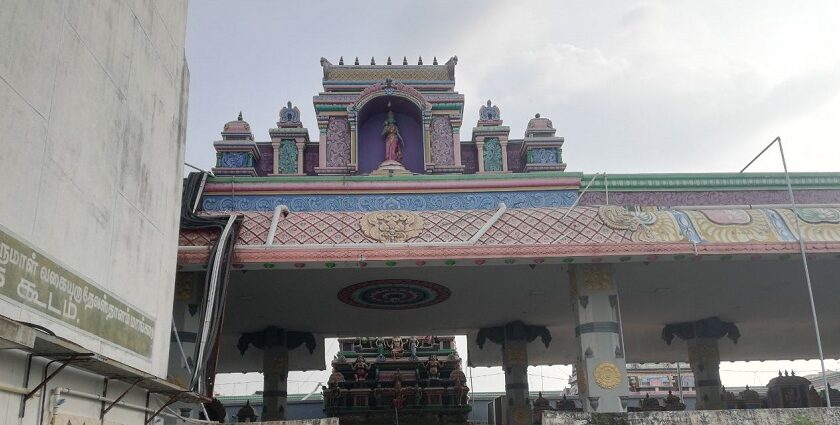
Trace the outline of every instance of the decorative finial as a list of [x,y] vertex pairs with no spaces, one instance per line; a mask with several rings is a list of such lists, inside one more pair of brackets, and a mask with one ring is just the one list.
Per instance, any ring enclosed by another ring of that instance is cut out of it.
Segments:
[[784,373],[786,375],[784,376],[789,376],[788,372],[786,369]]
[[438,61],[437,61],[436,57],[437,56],[433,57],[433,65],[438,65]]
[[388,56],[387,61],[387,65],[392,65],[392,61],[390,56]]
[[404,56],[403,63],[403,65],[408,65],[407,58],[408,57]]
[[341,65],[345,65],[344,64],[343,56],[340,56],[339,63],[337,64]]
[[795,373],[795,371],[791,370],[791,376],[796,376]]
[[242,111],[240,111],[237,118],[238,121],[243,121],[243,118]]
[[782,373],[782,371],[780,370],[778,371],[778,375],[779,377],[783,376]]
[[540,118],[540,114],[538,113],[536,113],[535,116],[535,118]]
[[488,99],[486,103],[487,107],[491,107],[492,104],[490,99]]
[[422,56],[420,56],[418,60],[418,65],[423,65]]
[[375,59],[372,55],[370,65],[376,65],[375,60]]
[[292,103],[291,101],[287,101],[287,106],[290,110],[292,107]]
[[358,57],[355,57],[355,60],[354,65],[359,65],[359,61]]

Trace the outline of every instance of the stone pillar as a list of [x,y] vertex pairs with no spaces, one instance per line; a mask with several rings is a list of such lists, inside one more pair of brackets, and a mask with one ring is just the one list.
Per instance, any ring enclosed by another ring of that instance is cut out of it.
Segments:
[[718,345],[718,340],[725,335],[735,343],[740,337],[740,333],[736,325],[731,322],[723,322],[717,316],[691,322],[685,322],[669,324],[663,328],[662,337],[669,346],[676,335],[687,342],[688,357],[695,380],[696,390],[696,410],[711,410],[724,408],[724,402],[721,396],[721,385],[719,371],[720,356]]
[[463,165],[461,157],[460,134],[460,128],[453,126],[453,138],[454,160],[454,165],[459,167]]
[[533,325],[528,325],[520,321],[514,321],[501,326],[481,328],[477,334],[476,343],[479,349],[483,349],[486,339],[502,346],[502,364],[505,376],[506,400],[505,408],[506,412],[504,425],[530,425],[534,422],[531,412],[532,406],[529,397],[527,370],[528,365],[527,344],[539,337],[547,349],[551,340],[551,334],[545,326]]
[[272,140],[273,155],[272,158],[272,170],[270,174],[275,175],[280,173],[279,166],[279,156],[280,140],[275,140],[277,141]]
[[[297,139],[296,138],[297,158],[297,175],[304,175],[304,153],[305,141],[301,138]],[[275,149],[275,156],[277,156],[277,149]],[[276,167],[280,167],[277,164]]]
[[[422,118],[423,132],[424,160],[424,164],[432,164],[431,153],[431,122],[432,116],[430,111],[423,110],[421,114]],[[427,166],[424,165],[424,171],[429,172],[429,170],[425,168]]]
[[721,384],[719,371],[720,357],[717,338],[692,338],[687,341],[689,361],[695,379],[696,393],[695,410],[719,410],[724,408],[724,403],[721,394]]
[[327,122],[328,121],[324,120],[323,126],[319,116],[318,128],[319,126],[319,154],[318,167],[322,168],[326,167],[326,152],[327,148],[326,145],[326,140]]
[[353,168],[354,172],[358,170],[357,148],[358,138],[356,120],[354,115],[349,121],[350,127],[350,134],[351,138],[350,142],[351,146],[350,159],[350,163],[347,165]]
[[477,156],[478,170],[479,174],[484,172],[484,153],[483,149],[484,145],[484,138],[482,137],[477,139],[475,143],[477,151]]
[[626,412],[626,402],[629,395],[629,386],[626,370],[619,316],[618,294],[614,280],[612,267],[608,265],[574,265],[569,268],[570,284],[570,296],[576,321],[575,333],[579,348],[579,359],[577,369],[580,395],[584,411],[604,413]]
[[506,138],[501,138],[499,139],[502,152],[502,171],[507,173],[508,169],[508,156],[507,151],[508,139]]
[[286,332],[280,329],[271,327],[266,329],[264,334],[263,367],[264,380],[262,421],[274,421],[285,420],[287,404],[287,378],[289,365]]
[[507,410],[506,425],[528,425],[532,423],[531,407],[530,403],[527,370],[528,365],[527,348],[527,341],[525,337],[517,332],[506,332],[502,350],[502,362],[505,379],[505,392],[507,400]]

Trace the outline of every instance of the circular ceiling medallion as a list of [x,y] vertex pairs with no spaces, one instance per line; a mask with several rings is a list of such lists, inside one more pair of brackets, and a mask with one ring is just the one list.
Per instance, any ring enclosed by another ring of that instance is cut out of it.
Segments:
[[403,279],[387,279],[362,282],[343,288],[338,294],[339,300],[350,305],[363,308],[380,309],[412,309],[430,306],[444,301],[449,298],[451,291],[445,287],[431,282]]

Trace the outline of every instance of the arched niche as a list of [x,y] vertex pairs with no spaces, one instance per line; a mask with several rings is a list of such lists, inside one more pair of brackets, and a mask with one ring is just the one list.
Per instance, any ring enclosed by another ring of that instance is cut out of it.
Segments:
[[387,95],[382,95],[367,101],[358,113],[357,140],[358,151],[357,160],[359,174],[368,174],[376,169],[384,161],[385,151],[384,139],[381,133],[389,108],[393,111],[403,140],[403,166],[408,170],[415,173],[425,173],[425,160],[422,113],[416,104],[404,97]]

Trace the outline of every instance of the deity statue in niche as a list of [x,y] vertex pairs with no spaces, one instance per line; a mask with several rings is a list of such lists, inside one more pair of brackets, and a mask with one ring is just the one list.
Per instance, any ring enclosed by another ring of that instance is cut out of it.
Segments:
[[387,117],[383,125],[383,129],[381,134],[384,138],[385,146],[385,161],[392,161],[401,162],[403,158],[403,140],[399,132],[399,128],[396,121],[393,111],[388,110]]

